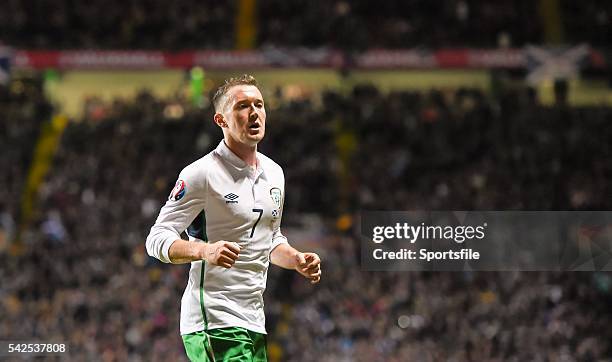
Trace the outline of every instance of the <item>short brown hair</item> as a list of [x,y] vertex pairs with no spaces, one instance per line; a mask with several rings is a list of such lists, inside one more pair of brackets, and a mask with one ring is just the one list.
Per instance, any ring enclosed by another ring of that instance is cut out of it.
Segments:
[[223,97],[228,91],[232,87],[240,85],[251,85],[259,88],[257,80],[253,76],[249,74],[244,74],[238,77],[232,77],[225,80],[223,85],[218,88],[212,100],[215,112],[219,112],[222,107],[221,101]]

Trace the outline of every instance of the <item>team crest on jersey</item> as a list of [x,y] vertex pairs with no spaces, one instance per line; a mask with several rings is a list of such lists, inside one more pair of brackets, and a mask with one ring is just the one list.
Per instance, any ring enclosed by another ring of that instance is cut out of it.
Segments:
[[271,214],[272,216],[271,227],[274,228],[275,223],[277,223],[280,218],[281,211],[282,195],[281,191],[278,187],[274,187],[270,189],[270,195],[275,204],[276,208],[276,209],[272,210]]
[[186,192],[186,183],[182,180],[178,180],[170,195],[168,199],[172,201],[177,201],[183,198]]
[[272,198],[276,206],[280,209],[281,205],[282,195],[281,196],[281,191],[279,188],[275,187],[270,190],[271,199]]

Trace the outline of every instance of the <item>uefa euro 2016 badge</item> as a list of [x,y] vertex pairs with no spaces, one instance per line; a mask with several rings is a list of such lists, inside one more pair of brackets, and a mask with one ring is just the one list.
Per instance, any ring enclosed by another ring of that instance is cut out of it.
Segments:
[[182,180],[178,180],[175,185],[175,186],[170,194],[168,199],[171,201],[177,201],[184,197],[184,196],[186,192],[186,183]]
[[270,195],[276,207],[276,209],[272,210],[272,216],[274,220],[278,219],[280,216],[281,203],[282,199],[282,194],[280,188],[274,187],[270,189]]

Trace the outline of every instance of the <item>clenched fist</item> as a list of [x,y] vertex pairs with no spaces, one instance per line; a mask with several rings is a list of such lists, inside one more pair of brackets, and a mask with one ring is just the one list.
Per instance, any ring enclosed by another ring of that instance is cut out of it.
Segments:
[[212,243],[206,245],[202,259],[211,264],[221,266],[227,268],[231,268],[234,264],[238,257],[241,247],[237,243],[228,241],[221,240],[216,242]]
[[319,282],[321,278],[321,266],[320,268],[321,261],[318,255],[315,253],[305,252],[307,253],[300,253],[296,254],[296,260],[297,262],[296,271],[305,277],[310,280],[311,284],[315,284]]

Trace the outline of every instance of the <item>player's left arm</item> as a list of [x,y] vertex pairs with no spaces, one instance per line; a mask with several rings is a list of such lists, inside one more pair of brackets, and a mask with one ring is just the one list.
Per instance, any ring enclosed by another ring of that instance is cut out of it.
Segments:
[[320,258],[316,253],[310,252],[301,252],[291,246],[287,243],[281,243],[272,250],[270,254],[270,262],[275,265],[288,269],[293,269],[306,278],[309,279],[312,284],[318,283],[321,278],[321,262]]
[[[280,219],[273,231],[270,258],[270,262],[275,265],[279,266],[286,269],[293,269],[306,278],[313,284],[318,283],[321,278],[321,262],[320,258],[316,253],[308,252],[301,252],[289,245],[287,238],[283,235],[280,229]],[[284,206],[284,186],[280,206],[281,216]],[[284,176],[281,168],[280,175],[282,179],[281,184],[284,184]]]

